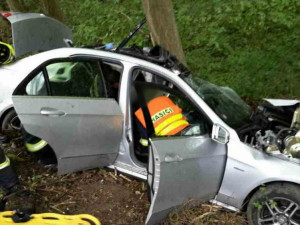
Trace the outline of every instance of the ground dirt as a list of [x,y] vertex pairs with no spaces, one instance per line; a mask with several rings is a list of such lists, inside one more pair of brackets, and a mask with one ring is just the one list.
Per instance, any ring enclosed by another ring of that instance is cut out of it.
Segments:
[[[13,162],[19,177],[21,189],[30,190],[34,193],[34,201],[36,213],[52,212],[69,215],[87,213],[93,215],[99,219],[102,224],[129,224],[136,225],[144,224],[150,204],[147,199],[146,183],[131,177],[125,176],[112,170],[100,169],[96,169],[60,176],[53,170],[46,169],[26,153],[21,137],[16,134],[10,134],[13,140],[9,144],[2,146]],[[199,207],[187,208],[178,212],[171,213],[167,219],[161,223],[162,225],[171,224],[177,225],[184,224],[246,224],[244,215],[228,212],[219,207],[208,204],[203,204]],[[16,209],[11,206],[5,210]],[[16,202],[15,205],[24,204],[21,202]]]

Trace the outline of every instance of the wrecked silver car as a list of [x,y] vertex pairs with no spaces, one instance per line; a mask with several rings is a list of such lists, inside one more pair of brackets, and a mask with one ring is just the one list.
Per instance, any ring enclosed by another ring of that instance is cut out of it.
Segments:
[[[171,210],[192,199],[203,201],[209,201],[235,211],[247,209],[248,219],[251,224],[300,224],[300,205],[299,112],[299,101],[283,101],[267,100],[270,104],[260,106],[257,112],[252,113],[250,107],[230,88],[217,86],[194,77],[173,57],[161,48],[155,48],[147,52],[124,49],[117,52],[78,48],[63,48],[34,55],[0,68],[0,90],[7,89],[6,79],[10,80],[9,90],[13,100],[13,106],[27,132],[46,141],[56,154],[60,174],[97,167],[110,167],[139,178],[147,180],[149,197],[151,204],[146,223],[155,224],[164,218]],[[157,96],[166,96],[182,109],[184,116],[189,120],[189,126],[178,134],[169,136],[156,135],[146,103]],[[148,142],[147,152],[138,152],[138,130],[135,124],[135,111],[142,107],[147,126]],[[59,70],[62,77],[50,75]],[[265,186],[264,192],[259,188]]]
[[[130,175],[147,180],[149,200],[151,204],[145,224],[155,224],[165,218],[170,211],[192,201],[209,201],[234,211],[246,210],[249,224],[300,224],[300,156],[299,152],[300,126],[300,102],[296,100],[286,101],[282,100],[266,99],[267,104],[260,105],[255,112],[230,88],[218,86],[194,77],[177,59],[159,46],[152,49],[124,48],[126,40],[117,49],[109,51],[79,48],[65,48],[49,51],[25,58],[14,63],[0,67],[0,87],[1,93],[6,101],[14,101],[11,105],[4,101],[0,102],[0,107],[17,113],[27,133],[39,138],[51,146],[57,159],[59,173],[63,174],[98,167],[109,167]],[[150,102],[158,98],[168,98],[180,113],[170,120],[178,125],[184,125],[184,129],[172,134],[161,127],[155,125],[156,121],[175,110],[168,108],[151,115]],[[137,111],[144,120],[145,138],[140,143],[141,133],[136,121]],[[145,148],[138,148],[142,143]]]

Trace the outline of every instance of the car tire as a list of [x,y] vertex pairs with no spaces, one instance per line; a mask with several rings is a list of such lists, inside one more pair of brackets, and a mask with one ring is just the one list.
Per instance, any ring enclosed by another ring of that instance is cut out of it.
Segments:
[[278,224],[300,224],[300,186],[294,184],[288,183],[277,183],[272,185],[263,186],[252,196],[248,204],[247,209],[247,218],[250,225],[255,225]]
[[[17,114],[14,109],[12,109],[8,111],[4,117],[1,124],[1,130],[0,130],[1,132],[5,131],[18,130],[11,126],[11,124],[12,120],[17,117]],[[20,120],[18,126],[20,127],[21,125]]]

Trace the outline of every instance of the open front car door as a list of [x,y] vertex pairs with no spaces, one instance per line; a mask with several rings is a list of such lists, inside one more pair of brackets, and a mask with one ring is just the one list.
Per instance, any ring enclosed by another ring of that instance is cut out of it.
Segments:
[[[191,99],[188,95],[184,93],[169,81],[162,78],[157,75],[152,75],[152,78],[144,81],[135,81],[134,85],[139,96],[144,96],[140,100],[144,121],[139,116],[139,111],[136,113],[138,121],[145,122],[147,133],[149,138],[148,177],[148,193],[151,200],[151,204],[146,223],[148,225],[155,224],[165,218],[170,211],[183,204],[191,202],[207,201],[215,198],[222,182],[227,156],[227,146],[225,141],[221,143],[212,138],[212,130],[218,130],[217,134],[223,134],[219,129],[214,129],[213,123]],[[186,126],[179,130],[182,123]],[[144,74],[143,72],[138,75],[143,78]],[[177,129],[173,134],[172,130]],[[223,135],[225,140],[227,136]]]
[[151,206],[147,218],[146,225],[155,224],[165,218],[170,211],[183,204],[187,203],[191,200],[196,201],[207,201],[213,199],[217,193],[222,181],[226,157],[226,145],[214,141],[207,135],[195,137],[177,137],[155,138],[150,141],[151,142],[148,171],[148,188],[151,187]]

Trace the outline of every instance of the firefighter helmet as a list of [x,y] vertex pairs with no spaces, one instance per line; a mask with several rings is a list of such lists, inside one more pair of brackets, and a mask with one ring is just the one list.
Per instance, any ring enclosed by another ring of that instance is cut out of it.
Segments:
[[6,43],[0,41],[0,65],[3,64],[7,64],[13,61],[15,57],[15,51],[12,46]]

